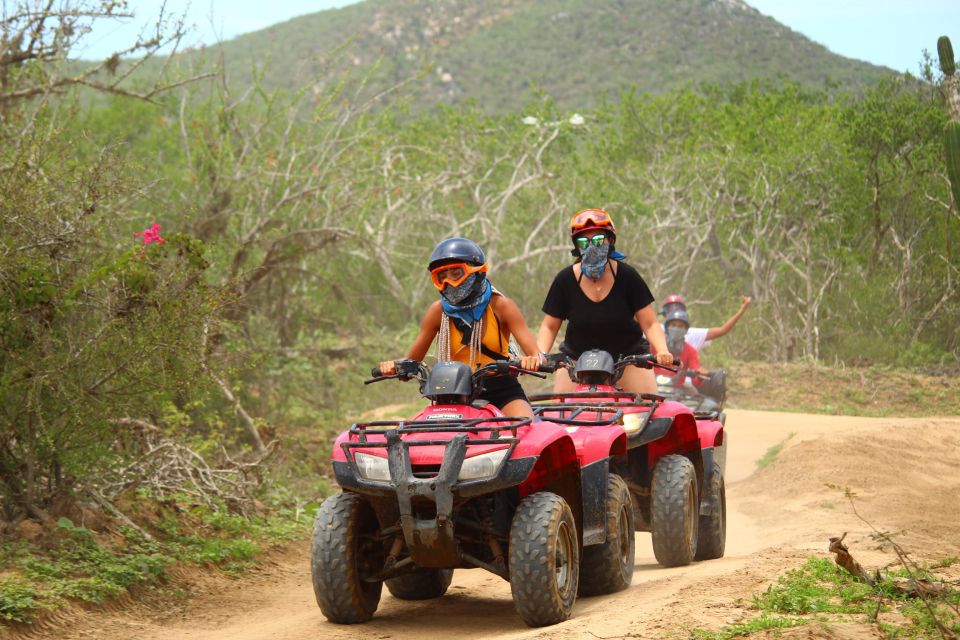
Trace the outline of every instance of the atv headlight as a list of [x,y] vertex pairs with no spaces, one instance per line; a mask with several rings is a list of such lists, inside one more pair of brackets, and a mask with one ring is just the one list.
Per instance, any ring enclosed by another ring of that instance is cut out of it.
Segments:
[[626,433],[631,434],[638,432],[640,429],[643,421],[642,414],[636,413],[631,413],[623,415],[623,426]]
[[361,476],[366,479],[371,480],[389,481],[391,478],[387,459],[360,452],[354,453],[354,460]]
[[487,478],[494,476],[498,470],[502,462],[508,453],[508,449],[504,449],[480,455],[465,459],[461,468],[458,479],[463,481]]
[[664,375],[656,375],[656,381],[658,385],[668,385],[672,383],[672,378],[668,376]]

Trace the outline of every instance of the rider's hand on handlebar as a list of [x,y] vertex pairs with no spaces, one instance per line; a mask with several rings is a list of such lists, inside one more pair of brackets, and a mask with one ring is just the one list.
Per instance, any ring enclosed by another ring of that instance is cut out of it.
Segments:
[[381,375],[385,376],[396,375],[397,369],[395,361],[390,360],[380,362],[379,366]]
[[656,354],[656,364],[669,366],[674,364],[674,357],[669,351]]
[[534,355],[524,356],[520,359],[520,368],[529,371],[536,371],[539,369],[541,362],[541,358],[539,354]]

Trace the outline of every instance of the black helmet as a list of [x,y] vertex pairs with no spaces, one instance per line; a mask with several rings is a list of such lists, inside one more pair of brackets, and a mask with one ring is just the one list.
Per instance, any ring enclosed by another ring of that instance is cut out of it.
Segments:
[[670,321],[675,320],[679,320],[683,322],[689,330],[690,324],[688,315],[686,311],[681,309],[675,309],[666,314],[664,321],[665,327]]
[[478,266],[486,263],[485,255],[482,249],[476,242],[463,238],[456,237],[444,240],[437,244],[430,257],[428,270],[432,270],[444,262],[461,261]]
[[473,395],[474,389],[471,369],[467,364],[455,361],[437,363],[430,372],[422,390],[422,395],[437,402],[444,403],[449,400],[454,403],[469,402]]

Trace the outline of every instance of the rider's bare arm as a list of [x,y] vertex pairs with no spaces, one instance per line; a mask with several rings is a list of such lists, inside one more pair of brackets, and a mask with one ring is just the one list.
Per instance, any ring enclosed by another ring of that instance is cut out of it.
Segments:
[[[407,359],[422,361],[427,354],[434,339],[439,331],[442,314],[442,305],[440,301],[436,301],[429,306],[422,320],[419,332],[406,356]],[[380,362],[380,370],[382,375],[392,375],[397,371],[393,360]]]
[[712,340],[726,335],[736,324],[745,312],[751,302],[752,298],[748,296],[743,296],[741,306],[738,311],[724,322],[721,326],[709,328],[706,335],[706,340]]
[[536,369],[540,363],[539,352],[535,341],[518,306],[511,299],[497,295],[494,299],[494,311],[500,319],[507,331],[515,337],[518,344],[525,354],[521,361],[522,368],[532,370]]
[[670,353],[667,346],[664,332],[662,327],[659,323],[652,303],[636,311],[635,318],[640,326],[660,364],[672,364],[673,357]]
[[536,342],[539,350],[544,353],[550,353],[553,347],[563,321],[562,319],[548,314],[545,314],[538,331]]

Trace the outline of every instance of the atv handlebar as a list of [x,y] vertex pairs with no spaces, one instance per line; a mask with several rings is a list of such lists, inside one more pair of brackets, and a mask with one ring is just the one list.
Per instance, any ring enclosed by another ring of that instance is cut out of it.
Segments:
[[[473,374],[474,381],[486,377],[505,375],[516,375],[521,373],[542,378],[546,377],[540,373],[553,373],[558,366],[551,362],[541,363],[536,372],[520,368],[520,360],[512,359],[510,360],[497,360],[479,368]],[[397,373],[389,375],[383,375],[378,366],[371,369],[371,378],[364,381],[364,385],[390,379],[399,379],[403,381],[413,379],[426,380],[427,372],[425,365],[419,361],[408,359],[394,361]]]
[[546,373],[553,373],[557,367],[555,364],[548,362],[541,362],[536,371],[520,368],[521,360],[511,359],[509,360],[497,360],[481,367],[473,374],[475,380],[489,376],[518,374],[522,373],[540,378],[546,378],[539,372]]
[[388,379],[400,379],[404,381],[414,378],[421,378],[425,379],[426,373],[424,365],[419,361],[408,359],[394,361],[397,373],[389,375],[382,375],[379,366],[371,368],[371,378],[364,381],[364,385]]
[[[674,358],[671,365],[665,365],[657,364],[656,356],[648,353],[625,356],[616,361],[615,366],[618,369],[622,369],[626,366],[631,365],[651,370],[654,366],[676,372],[680,370],[681,363],[679,359]],[[554,370],[562,367],[571,368],[575,366],[577,360],[564,353],[556,353],[547,356],[548,360],[552,362],[554,366]]]
[[618,368],[631,365],[646,369],[650,369],[656,367],[676,372],[680,371],[681,363],[678,358],[674,358],[671,365],[658,364],[655,355],[651,354],[639,354],[637,355],[629,355],[624,357],[617,361],[616,365]]

